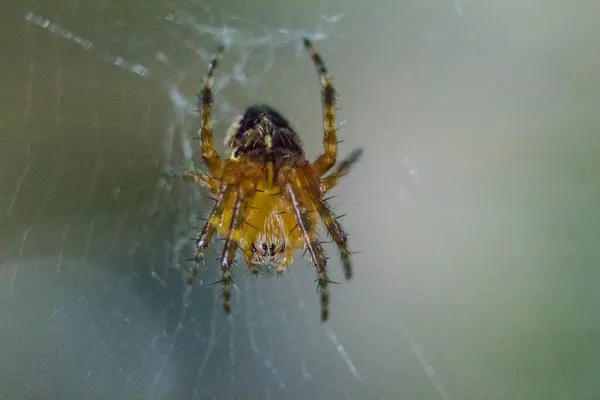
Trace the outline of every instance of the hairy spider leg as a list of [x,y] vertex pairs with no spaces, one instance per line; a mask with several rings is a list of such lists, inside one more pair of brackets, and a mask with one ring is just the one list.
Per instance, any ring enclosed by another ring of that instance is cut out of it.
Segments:
[[339,179],[348,174],[351,168],[361,157],[363,153],[363,148],[359,148],[352,151],[350,155],[336,166],[336,169],[327,176],[321,179],[321,186],[320,184],[321,192],[324,194],[337,184]]
[[250,207],[249,203],[254,196],[256,189],[257,182],[261,169],[255,164],[250,162],[239,165],[239,183],[235,200],[226,236],[221,258],[221,285],[224,311],[230,313],[230,285],[232,281],[232,266],[234,262],[236,253],[239,247],[244,223]]
[[308,38],[303,39],[304,45],[310,56],[316,68],[322,88],[322,97],[324,136],[323,142],[324,146],[324,151],[316,160],[312,165],[315,172],[319,177],[325,174],[335,164],[337,155],[337,138],[335,124],[335,100],[336,94],[332,84],[332,80],[327,70],[321,57]]
[[347,235],[343,228],[324,198],[322,196],[318,178],[314,176],[314,172],[309,168],[304,167],[299,170],[308,185],[310,192],[312,201],[316,207],[319,214],[323,222],[327,229],[330,236],[337,245],[345,274],[345,279],[348,280],[352,278],[352,270],[351,253],[348,249],[347,242]]
[[235,187],[222,181],[220,191],[216,196],[214,204],[199,235],[198,236],[195,241],[196,248],[195,249],[194,255],[191,260],[194,262],[189,272],[187,283],[190,284],[194,281],[198,272],[198,264],[204,255],[205,252],[209,247],[222,219],[223,212]]
[[310,216],[310,210],[307,209],[306,202],[303,196],[303,180],[294,168],[286,167],[280,171],[279,176],[280,186],[284,189],[284,193],[295,216],[297,221],[297,227],[304,238],[305,248],[309,255],[317,273],[318,290],[320,291],[321,311],[321,321],[327,321],[329,313],[329,304],[330,296],[328,287],[329,279],[327,273],[327,258],[318,238],[316,226]]
[[202,159],[207,166],[208,170],[213,177],[220,178],[222,171],[222,160],[215,148],[213,142],[212,115],[212,110],[213,98],[212,89],[214,82],[213,74],[224,52],[224,46],[220,46],[217,51],[210,64],[208,73],[205,78],[203,88],[199,97],[201,112],[201,122],[200,143]]
[[183,174],[183,178],[186,180],[192,181],[199,184],[209,190],[211,193],[216,194],[218,191],[218,181],[209,175],[205,173],[197,171],[188,171]]

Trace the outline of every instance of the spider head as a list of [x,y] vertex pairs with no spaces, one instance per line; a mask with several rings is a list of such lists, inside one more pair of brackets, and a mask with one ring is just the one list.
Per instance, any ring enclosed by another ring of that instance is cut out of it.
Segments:
[[283,241],[276,238],[262,238],[258,237],[250,246],[250,251],[245,253],[245,260],[251,271],[256,274],[261,273],[270,273],[281,274],[285,271],[287,266],[292,261],[292,248]]

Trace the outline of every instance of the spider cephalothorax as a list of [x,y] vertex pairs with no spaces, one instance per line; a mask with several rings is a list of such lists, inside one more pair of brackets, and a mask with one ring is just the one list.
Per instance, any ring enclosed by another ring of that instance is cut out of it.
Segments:
[[[229,128],[225,139],[226,153],[223,160],[214,149],[212,135],[212,96],[213,72],[223,52],[222,47],[213,59],[200,97],[202,117],[200,135],[202,157],[209,173],[191,172],[186,175],[210,190],[216,202],[196,240],[196,248],[193,260],[197,262],[202,258],[216,234],[224,236],[224,246],[220,259],[222,292],[225,311],[230,311],[230,286],[232,279],[232,264],[239,249],[251,272],[258,273],[263,267],[281,274],[292,260],[292,249],[304,248],[316,270],[318,287],[321,294],[321,320],[328,319],[329,298],[326,256],[317,235],[317,222],[320,215],[333,241],[338,245],[347,280],[352,274],[350,253],[347,247],[347,236],[328,205],[324,196],[327,191],[337,184],[338,179],[346,174],[362,153],[359,148],[327,175],[336,162],[337,142],[335,127],[335,92],[323,61],[308,39],[303,42],[317,69],[322,87],[325,151],[312,163],[307,161],[299,136],[286,119],[274,109],[265,105],[250,106]],[[188,283],[196,277],[198,267],[196,262],[191,269]]]

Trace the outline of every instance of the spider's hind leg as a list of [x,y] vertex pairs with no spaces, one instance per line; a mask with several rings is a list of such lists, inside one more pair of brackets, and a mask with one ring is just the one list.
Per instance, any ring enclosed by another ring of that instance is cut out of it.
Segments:
[[321,57],[309,39],[305,38],[303,41],[305,47],[312,59],[317,71],[322,88],[323,123],[324,127],[324,137],[323,141],[324,147],[324,151],[312,165],[317,175],[322,176],[335,164],[337,155],[337,146],[338,142],[336,134],[335,121],[335,103],[336,93],[330,76]]
[[212,113],[213,96],[212,89],[214,81],[214,71],[225,50],[224,46],[220,46],[217,51],[210,64],[208,73],[205,78],[203,88],[201,92],[198,96],[199,100],[199,106],[201,113],[200,144],[202,158],[212,176],[216,177],[220,177],[222,170],[222,160],[218,153],[214,147],[213,140]]

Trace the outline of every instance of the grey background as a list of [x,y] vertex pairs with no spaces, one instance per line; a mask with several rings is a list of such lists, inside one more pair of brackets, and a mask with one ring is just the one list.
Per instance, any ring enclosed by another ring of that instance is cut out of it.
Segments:
[[[505,399],[600,399],[599,271],[600,83],[599,5],[592,2],[325,1],[233,2],[7,1],[2,4],[0,44],[2,51],[0,101],[0,398],[18,398]],[[226,41],[229,48],[217,77],[215,136],[220,150],[227,123],[250,102],[267,102],[279,108],[299,129],[311,158],[319,152],[322,138],[318,80],[298,41],[302,35],[312,36],[331,71],[339,94],[340,157],[360,146],[366,148],[363,160],[336,190],[336,212],[343,213],[355,255],[355,279],[344,283],[334,247],[330,246],[332,276],[343,283],[333,286],[331,322],[321,325],[311,266],[298,254],[289,274],[281,279],[249,279],[241,262],[237,269],[232,318],[222,315],[218,288],[208,285],[219,277],[216,266],[209,263],[191,292],[183,284],[197,216],[207,211],[202,190],[180,180],[179,174],[198,161],[194,101],[215,44]]]

